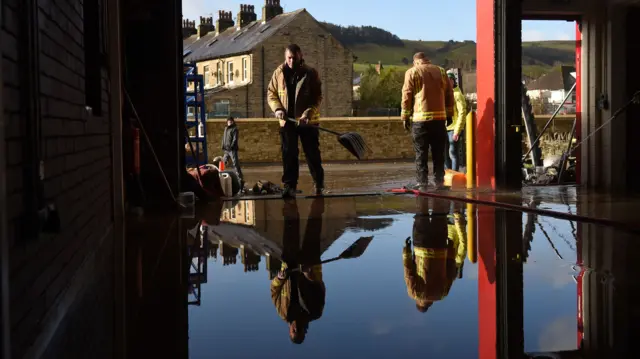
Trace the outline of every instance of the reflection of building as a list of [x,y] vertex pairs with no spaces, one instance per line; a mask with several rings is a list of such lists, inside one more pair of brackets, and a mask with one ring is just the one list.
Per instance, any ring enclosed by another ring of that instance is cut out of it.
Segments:
[[247,225],[251,226],[255,224],[255,201],[251,200],[244,200],[236,202],[225,202],[225,207],[222,212],[221,220],[225,222],[232,223]]
[[188,290],[189,294],[188,305],[200,305],[201,301],[201,284],[207,282],[207,260],[211,245],[206,237],[206,232],[196,231],[196,233],[189,232],[192,235],[187,235],[187,253],[189,269],[188,270]]
[[[232,260],[230,256],[236,256],[240,248],[241,262],[245,267],[245,271],[257,271],[261,256],[265,256],[265,268],[269,273],[271,280],[280,269],[283,244],[283,226],[282,201],[265,200],[247,200],[230,203],[223,211],[220,225],[209,227],[209,239],[214,243],[220,243],[221,248],[220,256],[224,250],[228,258],[225,263]],[[325,202],[324,213],[325,218],[320,235],[321,251],[325,251],[346,231],[351,229],[360,230],[376,230],[389,226],[393,220],[386,218],[359,218],[355,198],[343,198]],[[298,202],[298,210],[300,218],[300,235],[303,239],[312,201],[305,200]],[[231,253],[231,248],[236,248],[235,252]]]

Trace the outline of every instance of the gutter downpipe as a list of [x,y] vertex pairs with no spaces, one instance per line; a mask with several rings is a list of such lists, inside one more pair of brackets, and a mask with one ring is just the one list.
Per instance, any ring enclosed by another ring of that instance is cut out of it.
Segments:
[[261,48],[261,70],[262,92],[262,117],[266,119],[266,111],[265,106],[266,106],[265,102],[266,98],[265,75],[265,54],[264,45],[262,45]]

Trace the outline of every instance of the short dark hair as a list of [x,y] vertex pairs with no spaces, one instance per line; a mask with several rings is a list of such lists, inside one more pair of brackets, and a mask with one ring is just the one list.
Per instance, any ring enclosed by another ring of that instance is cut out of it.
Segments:
[[424,52],[418,52],[414,54],[413,59],[414,60],[421,60],[426,59],[426,54],[425,56]]
[[235,121],[234,117],[230,116],[227,118],[227,121]]
[[301,52],[301,48],[296,44],[291,44],[286,47],[286,51],[288,51],[292,53],[293,54],[299,53]]

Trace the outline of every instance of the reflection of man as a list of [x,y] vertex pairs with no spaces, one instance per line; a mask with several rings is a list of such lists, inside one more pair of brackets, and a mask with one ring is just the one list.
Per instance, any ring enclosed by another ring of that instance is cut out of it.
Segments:
[[415,248],[412,254],[411,242],[408,237],[403,253],[403,259],[405,278],[409,296],[416,301],[416,307],[421,312],[426,312],[433,303],[446,297],[462,265],[466,252],[466,246],[461,228],[462,221],[459,213],[453,217],[457,219],[451,232],[448,223],[447,216],[449,203],[446,201],[417,197],[419,210],[414,219],[413,236],[413,244]]
[[[322,230],[322,217],[324,210],[324,200],[316,197],[311,204],[311,209],[302,243],[300,243],[300,222],[296,200],[286,200],[283,211],[284,219],[283,244],[283,261],[281,269],[277,277],[272,280],[271,287],[271,294],[272,300],[280,317],[289,324],[289,335],[292,342],[298,344],[303,343],[310,322],[321,317],[324,309],[326,291],[322,276],[320,235]],[[293,269],[301,267],[302,271],[287,272],[287,269]]]

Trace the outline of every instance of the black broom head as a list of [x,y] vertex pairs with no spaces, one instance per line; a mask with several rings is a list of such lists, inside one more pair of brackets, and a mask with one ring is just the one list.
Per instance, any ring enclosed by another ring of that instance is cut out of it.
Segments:
[[367,152],[369,151],[369,148],[360,134],[353,132],[348,132],[338,136],[339,143],[359,160],[362,160]]

